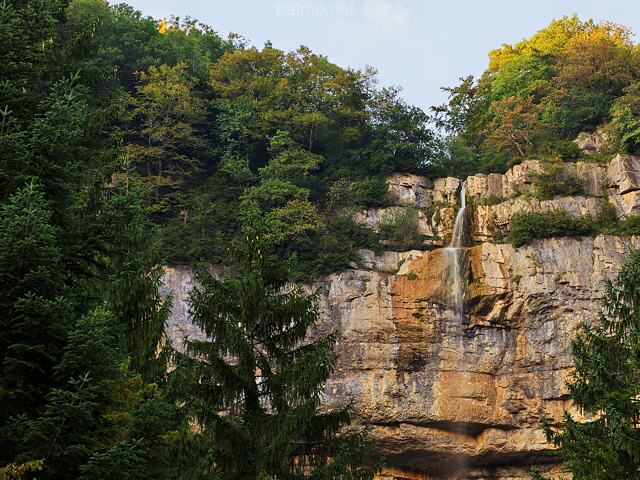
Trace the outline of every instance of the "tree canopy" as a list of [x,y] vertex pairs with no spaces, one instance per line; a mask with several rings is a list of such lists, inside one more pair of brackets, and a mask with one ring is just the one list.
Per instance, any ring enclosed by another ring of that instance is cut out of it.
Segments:
[[571,141],[580,133],[603,128],[610,132],[610,148],[634,151],[635,144],[621,127],[623,111],[626,123],[636,117],[625,106],[629,100],[624,94],[640,80],[640,50],[632,39],[632,32],[626,27],[608,22],[581,21],[577,15],[554,21],[531,37],[513,45],[505,45],[489,53],[489,65],[480,78],[466,77],[459,86],[445,89],[451,95],[448,104],[433,109],[436,123],[461,139],[464,145],[473,149],[476,155],[476,169],[484,172],[503,171],[526,156],[574,158],[579,154]]

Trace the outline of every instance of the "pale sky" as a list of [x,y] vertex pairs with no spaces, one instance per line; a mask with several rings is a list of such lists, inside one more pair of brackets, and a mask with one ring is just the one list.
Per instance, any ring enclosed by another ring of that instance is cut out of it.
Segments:
[[487,55],[490,50],[528,38],[555,19],[576,13],[581,20],[609,20],[640,32],[640,4],[633,0],[536,0],[529,2],[515,0],[266,0],[128,0],[129,4],[144,14],[159,19],[173,15],[181,17],[189,16],[209,25],[225,37],[230,31],[242,35],[253,45],[260,48],[269,40],[275,48],[290,52],[302,44],[342,67],[362,68],[370,66],[378,70],[379,85],[402,87],[401,96],[409,103],[428,111],[430,106],[444,104],[447,97],[439,88],[457,86],[460,77],[479,76],[488,64]]

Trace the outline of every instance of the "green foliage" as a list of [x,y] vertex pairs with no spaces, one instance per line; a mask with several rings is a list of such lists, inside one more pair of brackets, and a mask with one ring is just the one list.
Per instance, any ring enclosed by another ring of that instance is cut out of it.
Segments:
[[407,104],[397,98],[398,91],[393,89],[383,89],[372,98],[374,117],[372,121],[373,125],[367,150],[371,151],[367,174],[388,174],[397,171],[419,173],[435,173],[430,164],[437,157],[437,143],[435,135],[428,127],[429,118],[421,109]]
[[499,197],[493,194],[491,194],[491,195],[477,199],[475,202],[480,205],[485,205],[489,206],[496,205],[500,204],[506,201],[508,199],[505,197]]
[[618,219],[616,210],[613,204],[606,199],[600,201],[600,208],[595,218],[595,223],[598,227],[599,231],[609,233],[616,233],[621,222]]
[[3,406],[0,418],[5,422],[10,416],[31,413],[42,405],[46,393],[52,384],[52,371],[64,345],[68,323],[67,318],[73,307],[63,296],[65,288],[61,249],[57,243],[58,230],[51,223],[52,212],[44,198],[43,187],[34,183],[30,183],[13,195],[0,211],[0,284],[4,286],[0,291],[0,308],[2,312],[0,328],[0,357],[2,361],[0,375],[0,400]]
[[573,236],[590,235],[596,233],[596,226],[592,217],[587,215],[579,217],[575,217],[569,214],[566,210],[560,209],[556,209],[538,213],[534,212],[517,212],[511,217],[509,237],[508,241],[517,247],[523,245],[531,240],[535,238],[546,238],[560,236]]
[[600,204],[600,208],[595,216],[589,214],[578,216],[573,216],[563,209],[548,210],[544,212],[517,212],[512,216],[510,224],[509,242],[518,247],[535,238],[545,238],[557,236],[570,236],[593,235],[601,233],[635,235],[640,229],[636,216],[631,216],[619,222],[614,205],[603,199]]
[[488,68],[477,81],[472,77],[464,78],[458,87],[444,89],[450,93],[449,104],[434,109],[436,123],[458,137],[467,147],[486,158],[481,162],[486,170],[499,172],[503,167],[503,161],[490,160],[499,154],[506,156],[507,164],[512,164],[521,158],[536,155],[551,157],[575,158],[580,154],[570,142],[581,132],[592,131],[612,119],[614,148],[634,149],[635,96],[633,87],[640,72],[637,46],[632,42],[630,29],[607,22],[582,22],[574,15],[553,22],[530,39],[492,51]]
[[105,205],[107,229],[112,235],[109,251],[110,255],[106,266],[108,270],[103,296],[107,308],[114,316],[117,324],[123,326],[125,351],[130,357],[131,368],[142,375],[145,381],[155,381],[164,376],[167,366],[164,359],[158,357],[158,353],[165,339],[166,320],[170,312],[171,298],[161,298],[158,292],[164,272],[155,262],[157,257],[154,230],[148,218],[148,212],[141,206],[145,192],[136,182],[134,178],[128,178],[126,182],[112,187]]
[[228,179],[219,171],[205,178],[200,184],[189,185],[188,189],[193,198],[177,215],[168,220],[161,230],[159,251],[161,251],[166,261],[172,264],[200,264],[206,262],[221,264],[227,263],[228,254],[223,239],[229,240],[235,236],[238,230],[238,214],[240,207],[239,197],[242,192],[241,188],[233,183],[229,184]]
[[343,203],[347,205],[366,207],[383,207],[388,206],[388,186],[384,177],[380,176],[374,176],[372,177],[367,177],[352,183],[349,190],[349,193]]
[[[137,166],[142,174],[146,175],[145,182],[155,188],[156,197],[155,208],[160,211],[165,211],[167,202],[171,205],[173,194],[183,182],[187,172],[197,170],[200,164],[192,155],[193,150],[205,146],[194,125],[203,121],[205,114],[204,101],[193,92],[194,81],[188,77],[185,64],[179,64],[174,67],[162,65],[158,68],[150,67],[147,73],[140,74],[140,84],[136,87],[137,95],[129,97],[130,123],[126,131],[125,140],[127,153],[133,165]],[[160,191],[166,192],[160,202]]]
[[623,96],[617,98],[614,104],[612,112],[612,119],[608,127],[611,133],[611,141],[621,149],[630,153],[638,153],[640,146],[640,83],[634,83],[626,88]]
[[524,157],[535,143],[546,134],[545,130],[550,126],[541,120],[542,106],[535,103],[532,97],[525,98],[510,96],[493,101],[487,112],[489,122],[486,129],[480,133],[486,137],[484,148],[491,151],[517,153],[520,157]]
[[624,233],[630,235],[640,235],[640,215],[633,215],[626,218],[620,222],[620,230]]
[[9,103],[2,102],[3,107],[8,104],[10,109],[15,111],[21,107],[25,107],[24,100],[30,100],[28,91],[37,85],[53,51],[58,47],[56,31],[58,22],[62,17],[69,1],[63,0],[44,1],[40,0],[31,0],[23,2],[3,1],[0,5],[0,23],[3,27],[0,37],[0,77],[5,85],[18,85],[25,88],[22,94]]
[[351,263],[359,261],[358,249],[365,248],[378,251],[382,249],[380,242],[380,237],[371,230],[354,223],[349,215],[345,215],[327,220],[325,229],[315,235],[310,235],[304,239],[296,238],[291,239],[284,245],[280,245],[276,250],[282,258],[295,253],[297,261],[291,267],[291,279],[297,282],[308,282],[321,276],[346,270]]
[[[120,233],[136,231],[144,214],[129,216],[106,208],[104,187],[113,173],[118,155],[117,140],[109,138],[105,126],[111,120],[100,93],[94,94],[88,83],[93,75],[67,74],[78,69],[84,55],[90,51],[91,25],[62,25],[66,2],[12,1],[0,3],[0,16],[13,15],[0,32],[4,76],[0,85],[0,238],[0,403],[0,464],[15,467],[18,475],[41,462],[42,470],[28,478],[78,478],[93,455],[105,454],[118,441],[132,442],[142,447],[123,464],[120,478],[140,478],[127,473],[126,462],[148,462],[145,468],[165,470],[168,444],[157,435],[166,435],[170,429],[171,404],[165,404],[165,415],[147,415],[148,409],[139,409],[143,397],[134,392],[148,388],[127,367],[125,342],[127,317],[116,320],[101,309],[105,304],[104,288],[109,273],[115,274],[110,280],[127,276],[129,272],[108,272],[108,267],[124,269],[131,265],[125,257],[142,244]],[[134,423],[152,425],[156,419],[160,428],[134,434]],[[97,471],[90,478],[113,478]],[[139,400],[121,404],[123,396]],[[22,58],[22,65],[12,65],[13,58]],[[149,390],[145,400],[156,396]]]
[[[553,161],[561,160],[568,161],[573,161],[583,156],[582,152],[576,142],[568,140],[560,140],[551,138],[541,142],[536,146],[535,151],[536,157]],[[582,161],[593,161],[591,158],[587,159],[581,158]]]
[[[144,386],[139,378],[123,367],[124,356],[119,347],[118,331],[112,319],[102,311],[97,310],[81,319],[71,328],[61,361],[54,369],[54,377],[59,386],[51,389],[46,396],[47,403],[40,416],[33,419],[18,417],[8,425],[4,433],[17,440],[13,448],[19,452],[18,461],[44,457],[43,472],[37,477],[43,479],[110,478],[118,471],[119,478],[139,478],[144,473],[155,472],[156,478],[169,478],[170,469],[167,452],[169,446],[166,437],[172,427],[173,407],[158,396],[153,390]],[[117,465],[111,466],[114,456],[118,456]]]
[[583,325],[583,330],[572,343],[575,368],[568,383],[569,391],[575,404],[589,419],[584,422],[579,422],[566,412],[563,422],[555,428],[545,425],[548,437],[559,447],[567,468],[572,472],[574,479],[594,479],[611,480],[623,478],[634,479],[640,478],[640,434],[637,427],[638,409],[637,396],[640,392],[639,377],[638,346],[640,342],[640,327],[638,323],[640,276],[640,252],[634,249],[614,280],[607,282],[599,320],[593,325]]
[[437,175],[443,177],[451,177],[464,178],[467,176],[475,174],[479,171],[479,163],[472,148],[466,146],[461,138],[457,136],[448,136],[441,140],[440,145],[441,150],[434,168]]
[[176,370],[171,374],[170,383],[185,417],[184,445],[179,454],[182,478],[204,478],[208,475],[218,475],[223,479],[277,477],[288,478],[373,478],[374,469],[359,466],[370,450],[370,441],[365,433],[340,434],[341,428],[349,423],[349,407],[334,412],[319,414],[316,410],[320,403],[322,387],[333,370],[332,350],[337,338],[337,331],[310,341],[306,335],[318,320],[317,293],[305,295],[301,287],[286,286],[288,264],[277,261],[272,252],[272,244],[264,220],[255,211],[246,218],[242,239],[232,250],[235,266],[233,273],[221,281],[204,271],[198,276],[201,287],[193,291],[190,302],[194,322],[207,334],[207,340],[186,340],[186,353],[176,353]]
[[378,226],[382,238],[386,246],[397,251],[404,251],[421,248],[424,240],[418,231],[418,209],[414,207],[406,207],[394,208],[392,207],[383,215]]
[[582,194],[585,191],[583,186],[572,172],[567,170],[564,163],[544,163],[542,172],[537,174],[534,183],[536,189],[534,196],[540,200],[550,199],[556,196],[573,196]]
[[[336,333],[305,340],[317,321],[317,296],[286,285],[285,266],[291,267],[289,279],[306,280],[346,268],[358,259],[357,248],[381,249],[380,238],[398,250],[421,247],[416,209],[409,208],[383,219],[380,236],[352,222],[350,208],[388,206],[386,174],[394,171],[455,176],[502,171],[527,156],[577,158],[573,136],[606,122],[614,150],[638,151],[638,53],[625,28],[564,17],[524,42],[491,53],[489,69],[477,81],[470,76],[449,91],[450,104],[437,110],[436,123],[452,135],[441,141],[434,136],[424,111],[403,102],[395,88],[377,89],[374,71],[344,69],[303,47],[294,52],[246,47],[237,37],[224,40],[209,27],[189,18],[157,21],[124,4],[112,5],[100,0],[48,0],[0,1],[0,393],[0,475],[48,478],[287,478],[371,478],[373,469],[359,467],[372,447],[367,432],[340,434],[349,421],[349,409],[317,414],[320,392],[331,370]],[[163,397],[165,358],[160,352],[170,301],[159,296],[161,254],[176,263],[230,263],[229,242],[235,242],[236,263],[226,283],[202,274],[202,288],[194,293],[192,310],[210,340],[186,342],[190,356],[180,354],[170,383],[180,404],[180,426],[175,425],[175,405]],[[516,244],[551,235],[583,235],[605,230],[638,235],[640,222],[634,215],[618,223],[612,205],[604,204],[598,216],[573,218],[563,211],[515,215],[510,239]],[[576,181],[555,166],[538,178],[540,197],[580,192]],[[616,450],[607,446],[596,458],[621,477]],[[136,167],[151,188],[148,194],[134,182],[129,166]],[[156,250],[150,217],[160,226],[160,248]],[[620,425],[613,410],[604,428],[612,431]],[[242,214],[252,220],[241,229]],[[585,453],[598,444],[585,442]],[[141,207],[143,196],[152,213]]]
[[259,206],[267,211],[276,208],[285,206],[289,201],[298,200],[307,200],[309,196],[309,189],[303,186],[310,171],[317,169],[322,157],[303,149],[293,141],[288,133],[280,130],[274,136],[269,138],[269,152],[272,157],[264,167],[260,168],[258,176],[259,184],[247,187],[241,197],[245,205],[251,202],[257,202]]

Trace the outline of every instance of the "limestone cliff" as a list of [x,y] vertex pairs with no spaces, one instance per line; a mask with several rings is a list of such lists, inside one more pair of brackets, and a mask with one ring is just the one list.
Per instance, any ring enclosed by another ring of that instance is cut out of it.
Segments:
[[[486,479],[528,479],[530,465],[537,464],[543,472],[559,467],[540,428],[540,420],[560,421],[563,410],[572,408],[564,383],[571,367],[570,341],[583,323],[595,320],[606,279],[614,276],[637,239],[608,236],[536,240],[520,248],[494,241],[508,232],[509,220],[515,211],[563,207],[572,214],[596,213],[605,193],[621,217],[640,211],[640,162],[633,156],[616,156],[607,167],[592,163],[566,165],[583,184],[585,195],[541,201],[527,195],[541,168],[540,162],[527,162],[502,175],[478,175],[467,178],[467,198],[472,204],[469,221],[472,241],[464,253],[465,313],[461,318],[452,311],[451,260],[439,246],[451,231],[460,182],[453,178],[431,181],[417,176],[395,174],[389,180],[390,192],[399,208],[410,204],[420,209],[421,234],[427,235],[424,251],[381,254],[363,250],[361,266],[321,279],[322,330],[338,329],[343,333],[337,346],[338,368],[325,389],[325,405],[327,409],[354,400],[356,423],[370,426],[378,441],[378,454],[386,456],[387,469],[380,478],[391,479],[469,478]],[[174,313],[169,330],[173,338],[198,334],[189,324],[185,308],[186,295],[194,280],[191,267],[166,268],[166,289],[174,291]],[[383,211],[358,212],[356,220],[374,228]]]

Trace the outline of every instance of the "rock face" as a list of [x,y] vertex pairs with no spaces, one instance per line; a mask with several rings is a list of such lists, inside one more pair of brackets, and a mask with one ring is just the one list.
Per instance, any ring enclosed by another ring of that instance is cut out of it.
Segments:
[[[632,246],[640,245],[639,239],[602,235],[595,237],[538,239],[519,249],[507,244],[485,242],[498,231],[508,230],[509,218],[518,209],[540,210],[563,207],[572,214],[596,213],[605,190],[620,216],[631,214],[640,207],[629,195],[640,192],[640,161],[634,157],[616,157],[607,168],[593,164],[575,165],[588,196],[558,198],[542,201],[521,197],[534,183],[541,164],[528,162],[504,175],[473,176],[467,179],[467,199],[500,198],[496,205],[478,205],[468,210],[473,241],[463,251],[464,313],[458,316],[452,308],[452,258],[442,249],[381,254],[363,250],[361,266],[321,279],[316,286],[321,286],[322,331],[340,330],[337,368],[324,391],[324,408],[342,406],[353,398],[355,424],[368,425],[378,441],[376,454],[385,456],[387,467],[379,479],[446,479],[461,478],[513,480],[529,479],[530,465],[537,465],[540,472],[563,476],[560,466],[540,428],[540,421],[560,422],[564,410],[573,410],[565,385],[572,363],[570,343],[582,324],[595,321],[606,280],[616,274]],[[390,190],[399,203],[425,209],[447,202],[454,213],[459,183],[456,179],[439,179],[432,183],[419,177],[395,175],[390,181]],[[184,310],[185,294],[194,282],[192,268],[167,268],[166,285],[174,294],[175,311],[169,331],[173,337],[193,333]],[[452,228],[450,220],[441,226],[429,224],[433,232]],[[605,175],[610,183],[603,188]]]
[[373,426],[379,450],[395,470],[394,478],[419,478],[426,473],[432,478],[452,478],[458,469],[468,469],[469,478],[529,478],[527,472],[531,463],[554,463],[539,423],[544,418],[560,420],[563,410],[571,408],[564,382],[571,366],[570,340],[583,322],[594,321],[606,278],[613,276],[627,254],[629,242],[610,236],[580,239],[562,238],[538,241],[522,248],[484,243],[465,251],[467,313],[460,318],[452,312],[451,261],[442,249],[417,255],[403,263],[396,276],[367,271],[349,271],[324,279],[322,305],[328,327],[343,331],[338,350],[340,364],[336,375],[327,386],[326,404],[343,404],[346,398],[355,398],[358,421]]
[[613,200],[614,205],[619,216],[625,217],[631,214],[636,214],[640,213],[640,163],[636,156],[618,154],[611,162],[607,170],[607,177],[609,181],[608,191]]
[[585,133],[581,133],[575,141],[574,141],[583,154],[590,155],[603,152],[606,149],[608,140],[607,135],[601,131],[595,131],[597,132]]

